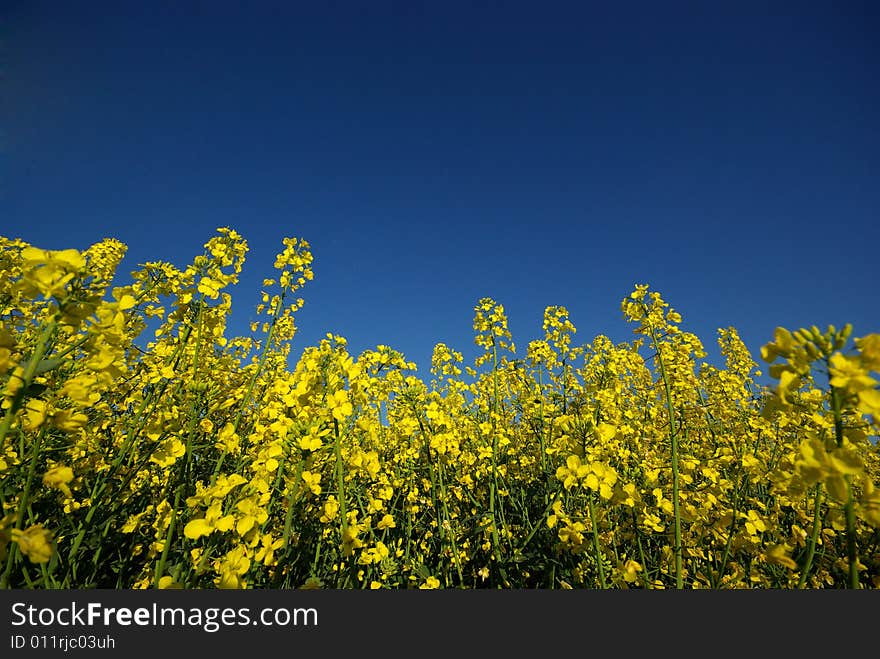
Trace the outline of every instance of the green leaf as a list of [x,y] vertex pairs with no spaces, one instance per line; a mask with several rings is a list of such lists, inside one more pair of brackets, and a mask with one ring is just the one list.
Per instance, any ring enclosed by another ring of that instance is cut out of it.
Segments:
[[35,375],[39,375],[45,373],[54,369],[61,365],[65,361],[62,359],[43,359],[37,366],[35,371]]

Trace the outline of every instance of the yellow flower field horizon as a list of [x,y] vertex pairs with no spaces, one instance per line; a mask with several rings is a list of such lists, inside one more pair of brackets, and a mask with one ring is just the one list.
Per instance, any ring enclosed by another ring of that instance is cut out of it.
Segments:
[[484,297],[474,306],[474,340],[480,352],[472,364],[445,343],[435,346],[429,377],[417,377],[414,364],[386,344],[353,356],[344,337],[330,335],[289,365],[301,290],[313,277],[311,248],[304,239],[286,238],[264,287],[252,338],[226,335],[232,298],[249,246],[242,235],[223,227],[185,269],[160,261],[146,263],[120,283],[116,271],[127,247],[110,238],[85,250],[49,250],[0,236],[0,588],[338,588],[343,589],[556,588],[880,588],[880,335],[843,327],[778,329],[759,354],[775,386],[758,386],[759,367],[733,327],[717,331],[724,367],[706,364],[703,340],[682,328],[682,317],[655,291],[641,284],[623,298],[619,310],[636,331],[634,341],[615,343],[603,335],[578,345],[566,307],[546,307],[542,336],[517,357],[503,305]]

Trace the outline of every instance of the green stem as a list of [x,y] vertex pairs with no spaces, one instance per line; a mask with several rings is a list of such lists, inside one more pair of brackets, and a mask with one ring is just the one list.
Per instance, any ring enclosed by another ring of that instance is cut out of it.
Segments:
[[[678,436],[675,426],[675,418],[670,385],[656,332],[654,328],[649,324],[654,349],[656,353],[662,380],[664,385],[665,396],[668,415],[669,431],[669,437],[671,448],[672,474],[673,478],[673,503],[675,543],[673,548],[675,564],[676,584],[677,589],[683,589],[682,544],[679,492],[679,453]],[[646,317],[648,312],[645,308]]]
[[344,547],[347,535],[347,513],[344,480],[343,460],[341,450],[341,440],[337,419],[333,419],[335,440],[334,443],[334,450],[336,462],[337,491],[339,503],[339,512],[341,516],[341,523],[340,528],[342,549],[344,554]]
[[[541,418],[541,422],[538,434],[539,438],[541,463],[542,474],[546,475],[547,473],[544,434],[544,426],[545,422],[544,409],[544,396],[543,373],[543,368],[539,366],[538,375],[539,373],[539,413]],[[545,495],[545,504],[546,502],[546,493]]]
[[[32,448],[24,490],[20,499],[16,516],[16,523],[14,528],[21,531],[24,521],[24,512],[27,507],[34,476],[36,471],[36,466],[42,444],[43,433],[41,430],[38,434]],[[17,543],[9,552],[4,573],[0,585],[0,589],[4,589],[8,587],[13,563],[19,552]]]
[[463,587],[464,583],[463,573],[456,541],[447,504],[448,497],[447,497],[443,475],[443,463],[438,461],[438,474],[442,504],[443,518],[441,525],[448,524],[449,528],[442,531],[448,540],[459,580],[459,584]]
[[739,511],[739,498],[738,493],[734,492],[734,505],[732,511],[731,519],[724,551],[722,558],[713,586],[714,588],[718,588],[723,579],[732,546],[737,520],[737,515]]
[[[24,401],[27,391],[33,381],[38,366],[46,352],[56,328],[58,316],[57,315],[43,327],[31,358],[25,367],[21,376],[22,384],[13,396],[12,403],[0,424],[0,452],[4,450],[6,436],[11,428],[13,420]],[[12,374],[9,378],[16,377]]]
[[[269,353],[276,327],[278,318],[282,308],[286,294],[286,289],[279,299],[276,307],[273,311],[272,320],[267,338],[262,350],[255,370],[249,382],[248,387],[242,401],[233,424],[234,431],[237,432],[247,406],[250,401],[257,380],[262,370]],[[212,477],[212,482],[216,481],[228,451],[224,451],[220,456],[215,466]]]
[[798,589],[804,588],[811,569],[820,530],[821,526],[821,521],[820,514],[822,498],[822,484],[817,482],[815,494],[812,529],[807,548],[807,553],[804,565],[802,569],[798,585]]
[[520,546],[517,551],[520,553],[524,550],[539,529],[544,527],[547,518],[547,514],[551,510],[553,505],[559,497],[562,491],[561,489],[556,491],[552,498],[546,506],[542,514]]
[[175,526],[177,512],[180,501],[180,495],[183,484],[182,482],[175,492],[174,504],[171,513],[168,530],[165,539],[161,556],[155,570],[154,585],[158,590],[160,580],[163,574],[173,537]]
[[283,534],[283,547],[286,552],[289,545],[292,527],[292,523],[294,511],[294,505],[298,497],[299,490],[297,490],[301,478],[303,463],[302,459],[298,462],[295,480],[288,497],[288,507],[286,513]]
[[607,586],[604,571],[603,559],[599,541],[598,526],[595,510],[595,496],[592,490],[589,494],[589,508],[592,530],[592,534],[594,553],[601,588],[606,590]]
[[[844,477],[847,491],[847,500],[844,507],[846,526],[846,540],[848,564],[849,587],[853,589],[860,589],[858,570],[858,554],[856,540],[856,523],[851,475],[847,474]],[[835,430],[836,442],[839,448],[843,446],[844,439],[842,413],[841,409],[842,405],[840,391],[831,384],[830,389]]]
[[502,574],[502,578],[506,585],[507,579],[500,558],[500,543],[496,513],[497,467],[497,431],[496,427],[498,412],[498,362],[497,347],[494,334],[492,338],[493,362],[493,399],[492,422],[492,447],[490,493],[490,512],[492,527],[492,550],[496,565]]

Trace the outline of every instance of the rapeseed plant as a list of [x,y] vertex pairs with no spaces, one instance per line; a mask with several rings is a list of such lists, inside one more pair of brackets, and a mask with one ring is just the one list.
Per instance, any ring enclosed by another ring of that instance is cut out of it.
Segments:
[[163,261],[143,264],[124,285],[113,282],[126,246],[108,239],[85,250],[48,250],[0,237],[0,585],[5,588],[757,588],[872,588],[880,586],[880,462],[876,440],[880,415],[880,334],[853,335],[852,327],[778,329],[760,352],[775,386],[759,387],[760,369],[733,327],[717,332],[724,365],[709,365],[701,339],[683,329],[683,317],[646,285],[638,285],[621,303],[622,316],[636,328],[633,341],[615,344],[603,334],[580,346],[566,307],[546,307],[542,337],[528,342],[524,357],[518,357],[503,305],[488,297],[476,302],[473,325],[478,354],[470,365],[452,345],[436,344],[427,381],[418,376],[416,366],[386,344],[353,356],[344,337],[329,335],[290,364],[301,290],[313,277],[309,243],[288,237],[265,280],[251,336],[227,336],[232,298],[248,249],[243,236],[225,227],[182,269]]

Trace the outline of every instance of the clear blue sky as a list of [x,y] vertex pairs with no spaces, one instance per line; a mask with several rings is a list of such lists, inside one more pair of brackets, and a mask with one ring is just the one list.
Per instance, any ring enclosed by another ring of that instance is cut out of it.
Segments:
[[486,295],[505,304],[520,354],[538,336],[544,307],[566,305],[584,343],[600,332],[620,341],[631,336],[618,305],[638,282],[657,288],[715,354],[714,329],[734,324],[755,354],[777,326],[854,322],[857,335],[880,330],[877,259],[880,242],[879,2],[809,2],[99,2],[6,2],[2,27],[2,143],[0,147],[0,233],[48,248],[83,248],[109,235],[130,245],[121,280],[139,262],[164,259],[184,266],[220,225],[236,228],[252,248],[241,284],[233,290],[235,328],[243,332],[282,237],[294,235],[313,243],[316,278],[305,290],[296,351],[331,331],[347,337],[354,353],[383,342],[401,350],[425,372],[436,341],[471,352],[473,304]]

